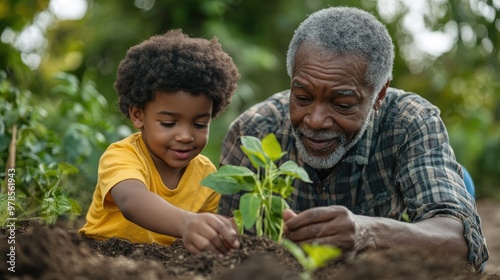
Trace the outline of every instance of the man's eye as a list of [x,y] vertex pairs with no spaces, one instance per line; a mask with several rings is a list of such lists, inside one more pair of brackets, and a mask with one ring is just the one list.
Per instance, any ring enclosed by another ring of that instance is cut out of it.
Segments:
[[352,105],[346,104],[338,104],[337,107],[341,109],[348,109],[352,107]]
[[308,97],[302,96],[295,96],[295,99],[297,103],[302,104],[306,104],[310,103],[310,99]]
[[343,113],[348,113],[352,112],[352,111],[355,107],[355,105],[347,104],[343,103],[341,104],[337,104],[333,105],[336,110]]

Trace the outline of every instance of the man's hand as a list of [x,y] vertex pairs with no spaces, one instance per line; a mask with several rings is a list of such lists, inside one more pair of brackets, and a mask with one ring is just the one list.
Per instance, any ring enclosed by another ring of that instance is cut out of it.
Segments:
[[356,216],[346,208],[342,206],[330,206],[326,207],[320,207],[308,209],[298,214],[288,209],[282,214],[285,221],[285,237],[295,242],[316,242],[322,244],[327,244],[335,246],[343,250],[343,252],[355,252],[359,246],[358,227],[356,223]]
[[314,242],[333,245],[343,250],[344,258],[352,258],[361,251],[368,249],[395,248],[407,247],[411,249],[423,250],[432,255],[447,257],[458,257],[467,261],[467,244],[463,236],[464,228],[460,220],[447,217],[435,217],[416,222],[409,223],[381,217],[370,217],[354,214],[343,206],[328,206],[308,209],[298,214],[288,209],[282,214],[285,221],[285,237],[297,242]]
[[192,213],[187,220],[181,234],[183,243],[188,251],[195,254],[208,250],[221,254],[226,254],[229,250],[239,248],[240,244],[238,240],[237,233],[230,220],[222,216],[210,213]]

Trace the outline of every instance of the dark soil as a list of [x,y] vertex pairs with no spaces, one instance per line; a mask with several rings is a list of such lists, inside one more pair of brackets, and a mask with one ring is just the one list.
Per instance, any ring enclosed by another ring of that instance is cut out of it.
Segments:
[[[189,254],[179,241],[168,247],[156,244],[135,244],[117,239],[111,239],[104,241],[97,241],[85,238],[64,227],[29,225],[17,230],[15,237],[15,272],[8,271],[9,264],[5,261],[0,262],[1,279],[8,279],[174,279],[191,279],[196,280],[215,279],[219,280],[234,279],[248,280],[271,279],[299,279],[301,268],[294,258],[282,247],[271,241],[245,235],[240,238],[242,244],[241,248],[224,257],[218,257],[208,252],[197,255]],[[328,266],[315,271],[314,280],[333,279],[368,279],[372,280],[379,279],[389,280],[398,279],[463,279],[500,280],[500,276],[495,274],[473,273],[465,269],[461,261],[450,259],[438,259],[413,251],[401,249],[390,251],[372,251],[360,255],[350,262],[339,260],[330,262]],[[8,231],[4,228],[0,233],[0,255],[5,256],[9,253],[11,245],[7,243]]]
[[500,201],[496,200],[488,199],[482,199],[477,202],[477,208],[481,218],[482,222],[483,232],[485,236],[490,255],[490,257],[485,266],[485,272],[491,274],[496,274],[500,275]]

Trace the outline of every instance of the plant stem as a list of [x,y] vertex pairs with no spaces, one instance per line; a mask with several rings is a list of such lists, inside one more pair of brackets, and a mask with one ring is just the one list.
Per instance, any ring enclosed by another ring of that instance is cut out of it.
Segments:
[[[12,168],[15,168],[16,158],[16,154],[17,134],[17,124],[14,124],[12,128],[12,136],[11,141],[9,147],[9,152],[8,159],[6,165],[5,174],[9,174],[8,170]],[[5,176],[5,190],[3,187],[1,191],[3,193],[7,193],[8,180],[9,176]]]

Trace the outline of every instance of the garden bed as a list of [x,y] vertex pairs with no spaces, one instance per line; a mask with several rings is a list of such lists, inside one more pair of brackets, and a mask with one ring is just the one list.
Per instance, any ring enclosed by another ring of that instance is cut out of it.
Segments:
[[[220,280],[231,279],[298,279],[301,268],[297,261],[282,247],[270,240],[245,235],[240,237],[242,247],[227,256],[220,257],[208,252],[197,255],[188,253],[179,241],[168,247],[155,244],[135,244],[117,239],[111,239],[104,241],[97,241],[85,238],[77,234],[74,230],[55,226],[28,226],[15,229],[15,272],[8,271],[9,262],[1,262],[0,268],[6,279],[163,279],[191,279],[195,280],[216,279]],[[389,251],[374,251],[363,253],[350,262],[342,260],[331,261],[328,266],[317,270],[314,274],[315,280],[332,279],[386,279],[463,279],[500,280],[500,276],[495,274],[475,274],[465,270],[461,261],[450,259],[434,258],[418,252],[401,249]],[[5,227],[1,233],[0,253],[4,256],[9,255],[10,245],[7,238],[11,235]]]

